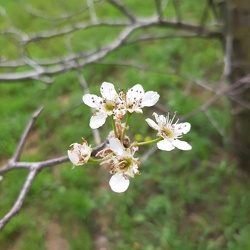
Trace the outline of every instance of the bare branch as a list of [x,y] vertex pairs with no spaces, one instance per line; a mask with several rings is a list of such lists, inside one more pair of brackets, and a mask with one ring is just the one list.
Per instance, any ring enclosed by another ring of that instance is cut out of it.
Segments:
[[204,110],[204,113],[212,125],[219,133],[222,137],[225,136],[225,132],[220,128],[218,124],[212,116],[208,110]]
[[230,95],[229,98],[243,107],[250,110],[250,103],[240,99],[234,96]]
[[144,66],[143,64],[134,63],[130,62],[116,61],[111,61],[107,62],[96,62],[93,64],[100,65],[117,66],[125,67],[129,67],[136,68],[136,69],[148,72],[157,73],[155,74],[170,75],[176,75],[176,74],[172,72],[162,71],[150,68],[148,66]]
[[130,40],[125,44],[127,45],[135,43],[147,41],[158,40],[172,39],[179,38],[190,39],[195,38],[195,39],[199,38],[204,39],[216,39],[220,38],[220,34],[216,32],[212,33],[206,34],[200,34],[198,37],[196,33],[178,33],[174,34],[158,35],[143,35],[139,37]]
[[202,12],[200,23],[200,26],[203,27],[204,27],[206,21],[207,21],[209,9],[209,5],[208,0],[206,0],[206,3],[204,8]]
[[180,22],[181,22],[182,18],[181,12],[180,9],[180,5],[178,0],[174,0],[173,3],[174,8],[176,16],[177,21]]
[[[164,20],[159,21],[157,17],[153,16],[154,17],[143,19],[139,19],[134,23],[129,25],[123,29],[116,39],[109,43],[94,51],[87,51],[76,54],[72,54],[65,58],[56,59],[51,62],[47,62],[49,67],[45,67],[33,69],[21,72],[8,73],[4,73],[0,74],[0,81],[11,82],[20,81],[30,79],[37,79],[44,75],[48,76],[52,76],[80,67],[86,66],[94,62],[99,61],[123,45],[130,44],[133,42],[136,42],[149,39],[161,39],[169,37],[170,36],[155,36],[138,38],[137,40],[128,41],[129,36],[134,32],[139,29],[152,26],[157,27],[173,27],[179,30],[183,30],[192,31],[196,34],[188,35],[183,35],[183,37],[205,37],[220,38],[220,32],[211,31],[207,30],[195,25],[189,23]],[[85,24],[80,27],[76,27],[75,29],[69,28],[62,31],[58,31],[41,34],[33,36],[29,36],[26,41],[27,42],[33,39],[53,37],[72,32],[75,30],[80,29],[88,28],[101,25],[119,25],[113,23],[111,24],[100,22],[100,23],[89,25]],[[34,63],[39,64],[38,61],[33,60],[33,66],[35,65]],[[76,63],[75,59],[78,59],[78,63]],[[126,23],[120,24],[120,25],[124,25]],[[172,38],[177,36],[175,34]]]
[[97,16],[96,14],[93,0],[87,0],[87,3],[89,10],[90,17],[92,22],[97,22]]
[[147,161],[150,157],[151,156],[158,150],[157,146],[153,146],[155,147],[151,147],[140,159],[140,162],[143,163]]
[[158,18],[160,21],[162,18],[162,14],[163,10],[162,9],[161,0],[154,0],[156,7]]
[[12,159],[10,159],[14,162],[18,161],[24,145],[31,130],[36,120],[43,109],[43,107],[40,107],[39,109],[34,112],[30,120],[25,129],[19,142],[16,150]]
[[8,221],[18,213],[22,206],[24,200],[26,196],[30,189],[31,185],[35,178],[38,172],[38,170],[35,166],[33,169],[31,169],[21,190],[17,199],[15,203],[9,212],[4,216],[2,220],[0,220],[0,231],[1,231]]
[[7,164],[7,165],[0,167],[0,174],[4,174],[13,170],[18,169],[24,169],[29,170],[30,166],[34,163],[26,162],[14,162],[10,160]]
[[[86,80],[83,74],[80,69],[80,68],[79,66],[77,70],[78,74],[78,77],[79,81],[82,86],[84,90],[84,93],[89,93],[88,85]],[[100,144],[101,143],[101,139],[100,134],[98,129],[93,129],[92,132],[93,132],[94,140],[96,144]],[[94,109],[91,109],[91,113],[94,114]]]
[[[15,170],[25,169],[29,171],[29,173],[23,186],[20,192],[18,197],[13,206],[7,214],[0,221],[0,232],[8,221],[18,213],[22,206],[24,200],[27,195],[34,180],[37,174],[44,168],[51,167],[69,161],[68,156],[64,156],[43,161],[39,162],[18,162],[23,147],[28,137],[28,135],[37,118],[41,112],[43,108],[40,108],[33,114],[24,131],[22,135],[19,143],[14,155],[11,159],[7,164],[7,165],[0,168],[0,173],[1,175],[5,174],[10,171]],[[99,151],[107,146],[108,141],[106,140],[101,144],[93,148],[92,152],[92,156],[95,156]],[[1,178],[2,181],[2,175]]]
[[214,3],[214,0],[207,0],[210,8],[216,20],[219,21],[219,15],[217,7],[218,7],[218,3]]
[[135,16],[120,2],[117,0],[108,0],[108,2],[109,2],[115,7],[119,10],[126,16],[130,19],[131,22],[135,22],[136,20]]
[[207,109],[221,98],[221,96],[226,95],[226,94],[230,96],[235,90],[243,87],[248,83],[250,82],[250,74],[243,77],[241,78],[235,82],[236,83],[230,85],[230,86],[223,89],[218,90],[211,98],[198,108],[192,111],[181,117],[181,121],[186,119],[202,111],[203,112],[207,110]]
[[[71,17],[76,17],[76,16],[81,14],[89,9],[89,7],[80,7],[73,13],[62,13],[60,16],[56,17],[50,17],[44,12],[40,10],[32,8],[34,7],[30,5],[25,5],[24,8],[25,11],[31,15],[35,17],[51,21],[58,21],[73,18]],[[95,2],[101,2],[96,0]],[[91,1],[93,2],[93,0]]]

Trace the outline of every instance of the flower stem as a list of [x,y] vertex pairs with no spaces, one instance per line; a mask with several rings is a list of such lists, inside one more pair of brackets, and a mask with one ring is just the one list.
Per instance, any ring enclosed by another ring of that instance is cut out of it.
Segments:
[[156,143],[164,139],[161,137],[159,137],[153,140],[142,142],[138,142],[137,141],[136,146],[142,146]]
[[125,124],[125,127],[122,134],[121,140],[122,142],[124,138],[126,134],[126,133],[130,118],[132,114],[133,113],[129,113],[128,111]]
[[116,138],[118,138],[117,129],[116,128],[116,124],[113,114],[111,118],[112,118],[112,125],[114,132]]
[[101,159],[103,158],[97,159],[90,157],[88,161],[89,162],[99,162],[103,160]]
[[106,156],[102,158],[96,158],[90,157],[88,161],[89,162],[101,162],[110,158],[113,154],[114,153],[111,153]]

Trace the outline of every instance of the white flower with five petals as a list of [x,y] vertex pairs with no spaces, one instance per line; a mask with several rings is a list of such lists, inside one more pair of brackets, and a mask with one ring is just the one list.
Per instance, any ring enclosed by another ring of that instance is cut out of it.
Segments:
[[75,166],[83,165],[87,163],[91,155],[92,150],[91,146],[88,146],[87,140],[83,139],[83,143],[82,144],[76,143],[71,144],[70,146],[70,150],[68,150],[68,156],[70,160],[73,164]]
[[114,192],[120,193],[126,191],[129,186],[130,182],[129,178],[134,177],[134,175],[139,175],[140,173],[138,169],[140,163],[139,163],[138,159],[133,157],[134,153],[135,153],[136,149],[135,147],[125,148],[124,147],[120,141],[116,138],[111,138],[109,141],[110,145],[110,149],[114,152],[114,155],[110,158],[109,162],[110,166],[110,170],[111,174],[113,174],[109,182],[109,184],[111,188]]
[[147,117],[146,121],[151,128],[158,131],[157,135],[163,138],[163,140],[162,140],[157,143],[157,147],[161,150],[170,151],[174,149],[175,147],[181,150],[191,150],[192,148],[187,142],[179,140],[182,136],[182,135],[187,133],[190,131],[191,127],[190,123],[187,122],[178,124],[178,120],[174,123],[173,123],[175,116],[171,119],[169,117],[169,113],[166,117],[162,115],[158,115],[157,113],[153,113],[154,116],[157,123],[155,123],[152,119],[148,118]]
[[113,83],[103,82],[101,86],[100,90],[102,97],[92,94],[85,94],[83,97],[83,102],[90,107],[96,109],[97,113],[92,116],[90,120],[90,127],[93,129],[101,127],[105,122],[107,117],[113,115],[117,119],[122,119],[127,111],[131,113],[135,112],[138,113],[142,113],[142,107],[149,107],[155,105],[159,98],[159,94],[153,91],[149,91],[145,92],[143,88],[140,84],[137,84],[131,88],[127,91],[126,96],[121,90],[118,95],[115,89]]
[[101,127],[105,122],[107,117],[113,115],[119,118],[123,118],[122,117],[125,113],[123,101],[119,96],[116,91],[113,84],[107,82],[103,82],[101,86],[100,90],[102,97],[92,94],[85,94],[83,97],[83,102],[90,107],[96,109],[97,113],[91,117],[89,126],[93,129]]
[[126,108],[130,113],[134,112],[138,113],[142,113],[142,108],[145,107],[149,107],[155,105],[159,99],[160,96],[159,95],[157,92],[151,91],[144,92],[144,91],[143,87],[139,84],[137,84],[131,88],[127,91],[126,98]]

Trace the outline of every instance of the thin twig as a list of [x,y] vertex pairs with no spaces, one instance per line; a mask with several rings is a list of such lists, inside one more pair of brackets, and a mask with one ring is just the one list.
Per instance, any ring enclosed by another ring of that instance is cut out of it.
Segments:
[[173,3],[174,8],[176,16],[177,21],[180,22],[181,22],[182,18],[180,7],[180,4],[178,0],[174,0]]
[[[26,5],[23,7],[26,12],[35,17],[51,21],[54,21],[52,22],[63,20],[72,18],[82,14],[84,12],[90,8],[88,7],[78,7],[78,10],[73,13],[62,13],[60,16],[56,17],[50,17],[44,12],[40,10],[36,9],[35,9],[30,5]],[[99,1],[94,1],[97,2],[101,2]]]
[[25,129],[19,142],[13,157],[11,160],[11,161],[15,162],[19,160],[20,156],[21,153],[24,145],[31,130],[33,126],[33,125],[40,114],[42,112],[43,108],[44,107],[40,107],[39,109],[34,112],[30,120]]
[[142,163],[146,162],[149,158],[151,156],[158,150],[157,146],[153,146],[155,147],[151,147],[141,158],[140,156],[140,162]]
[[158,18],[160,21],[162,18],[162,14],[163,10],[162,9],[162,5],[161,0],[154,0],[156,7]]
[[30,189],[31,185],[35,178],[38,172],[38,170],[35,166],[33,169],[31,169],[21,190],[17,199],[10,211],[0,220],[0,231],[2,230],[9,220],[17,214],[21,208],[24,200],[26,196]]
[[180,118],[180,121],[186,120],[186,119],[191,117],[200,112],[204,112],[205,111],[211,106],[218,101],[221,97],[222,96],[228,94],[230,97],[230,93],[233,93],[234,90],[244,87],[245,85],[246,84],[250,82],[250,74],[243,77],[238,80],[233,84],[230,85],[230,86],[223,89],[217,91],[211,98],[198,108],[193,110]]
[[109,2],[119,10],[126,16],[130,19],[131,22],[135,22],[136,20],[135,16],[126,8],[124,4],[123,4],[117,0],[108,0],[108,2]]
[[92,0],[87,0],[88,9],[89,9],[90,18],[92,22],[93,23],[97,22],[97,17],[94,5],[94,1]]
[[224,131],[223,131],[215,120],[209,112],[208,110],[204,110],[204,113],[212,125],[219,133],[223,138],[225,135]]

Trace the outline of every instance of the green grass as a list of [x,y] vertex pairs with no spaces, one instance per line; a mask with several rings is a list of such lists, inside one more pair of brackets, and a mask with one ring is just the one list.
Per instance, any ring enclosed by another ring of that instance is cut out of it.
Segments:
[[[12,249],[25,250],[30,249],[45,250],[49,240],[48,233],[57,240],[64,239],[72,250],[94,249],[99,236],[104,235],[108,239],[109,249],[120,250],[128,249],[159,250],[196,250],[247,249],[249,242],[250,225],[249,220],[250,203],[248,179],[238,168],[230,150],[230,106],[228,100],[223,98],[208,110],[216,125],[226,134],[222,137],[203,112],[191,117],[187,121],[192,124],[192,129],[184,138],[194,147],[191,151],[156,152],[140,167],[141,175],[132,179],[128,191],[123,194],[113,194],[108,185],[110,175],[107,169],[95,164],[90,164],[72,169],[70,162],[43,170],[34,182],[19,214],[9,222],[0,234],[1,249]],[[127,45],[109,55],[104,61],[106,65],[96,63],[82,69],[91,93],[99,95],[100,84],[104,81],[108,81],[125,90],[138,83],[142,84],[146,90],[153,90],[161,93],[160,104],[172,113],[177,110],[180,116],[200,107],[212,95],[194,82],[192,78],[203,79],[210,83],[218,81],[223,67],[223,54],[220,41],[200,39],[169,39]],[[31,115],[40,105],[44,105],[44,109],[33,128],[21,159],[25,161],[39,161],[66,154],[69,145],[74,142],[80,142],[82,136],[95,146],[91,130],[88,125],[91,114],[90,109],[82,104],[83,89],[79,83],[77,72],[68,72],[55,77],[52,85],[34,80],[21,83],[0,83],[0,150],[1,164],[11,157],[18,141]],[[1,4],[5,8],[14,25],[26,32],[32,32],[64,26],[79,21],[89,21],[89,13],[85,11],[67,21],[63,20],[53,21],[31,16],[23,10],[23,1],[12,2],[5,0]],[[112,40],[119,30],[100,28],[77,32],[71,38],[72,50],[76,52],[105,44]],[[1,217],[12,207],[27,173],[23,170],[7,173],[0,185],[0,213]],[[67,51],[65,39],[55,39],[35,41],[28,45],[27,50],[33,58],[41,58],[64,56]],[[86,5],[77,1],[63,1],[51,2],[47,0],[42,2],[25,1],[48,17],[58,17],[67,11],[75,13]],[[143,120],[154,112],[162,113],[156,108],[145,108],[143,116],[132,116],[129,133],[132,139],[137,136],[154,138],[155,133]],[[180,1],[184,17],[194,21],[200,20],[203,6],[196,1]],[[0,45],[4,49],[1,55],[13,59],[18,57],[18,49],[11,36],[6,37],[0,36]],[[138,16],[149,16],[153,14],[154,1],[141,5],[138,9],[138,1],[124,1]],[[97,16],[112,19],[121,16],[120,12],[101,0],[96,6]],[[126,66],[108,65],[116,61],[122,61],[143,67],[149,71]],[[163,15],[171,19],[175,16],[172,0]],[[110,120],[100,130],[103,141],[110,129]],[[1,28],[10,27],[10,22],[1,16]],[[147,33],[156,31],[160,34],[174,31],[150,28]],[[60,230],[60,235],[48,230],[54,223]],[[135,156],[143,155],[150,148],[145,146]]]

